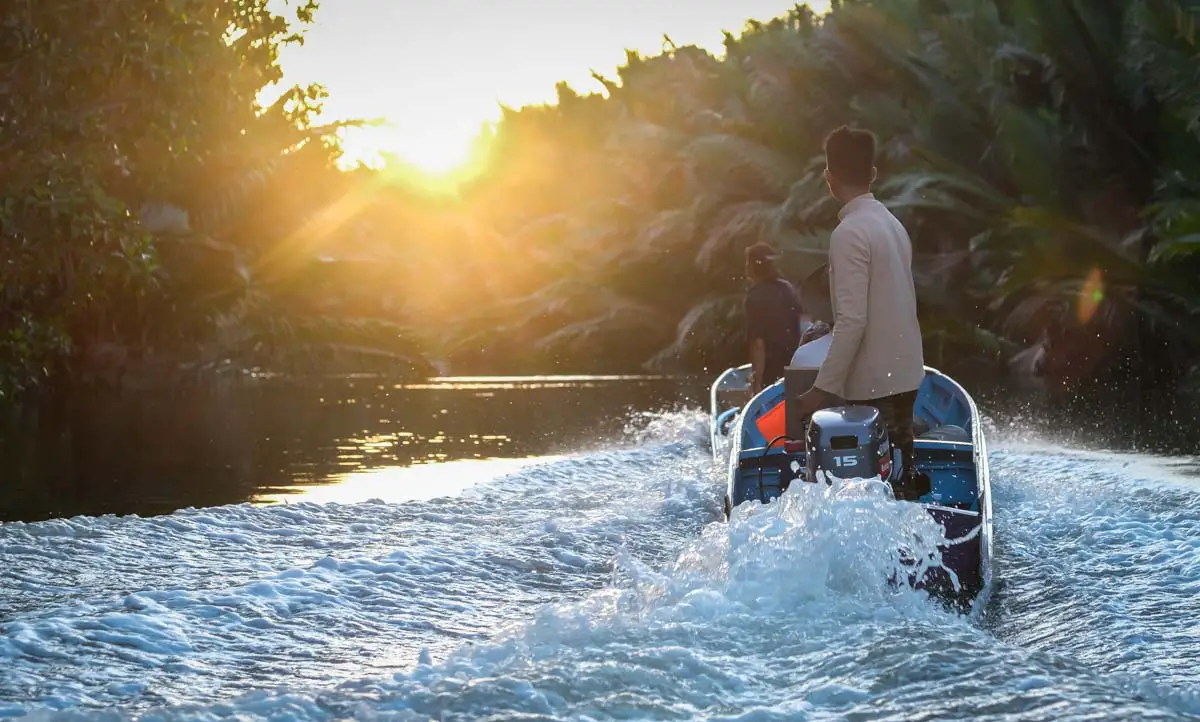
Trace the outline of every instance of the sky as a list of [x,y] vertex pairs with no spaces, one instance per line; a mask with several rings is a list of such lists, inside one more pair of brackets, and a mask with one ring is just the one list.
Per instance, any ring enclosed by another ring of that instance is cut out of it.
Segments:
[[[678,45],[697,44],[719,54],[724,30],[739,32],[748,18],[766,20],[785,13],[795,2],[785,0],[323,0],[302,47],[291,46],[280,55],[286,84],[320,82],[330,90],[323,118],[387,118],[394,127],[347,135],[346,149],[349,160],[368,159],[381,148],[430,173],[442,173],[463,162],[480,126],[499,117],[498,103],[517,106],[553,101],[555,83],[564,80],[581,93],[602,90],[590,75],[592,69],[612,78],[629,48],[657,55],[665,32]],[[812,2],[815,9],[828,3]]]

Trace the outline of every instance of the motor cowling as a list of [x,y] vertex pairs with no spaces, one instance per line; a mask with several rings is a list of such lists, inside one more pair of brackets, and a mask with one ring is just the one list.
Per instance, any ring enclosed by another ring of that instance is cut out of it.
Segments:
[[892,480],[894,457],[885,424],[878,409],[872,406],[852,405],[819,410],[812,415],[807,432],[805,444],[808,481],[820,481],[817,470],[822,470],[828,475],[845,479],[878,477],[884,480]]

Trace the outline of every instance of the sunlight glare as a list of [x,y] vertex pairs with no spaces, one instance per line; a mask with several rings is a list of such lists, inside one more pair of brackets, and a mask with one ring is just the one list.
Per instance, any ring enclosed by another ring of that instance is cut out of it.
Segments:
[[[388,0],[325,4],[316,12],[314,26],[305,29],[306,43],[281,50],[280,61],[285,70],[285,84],[319,82],[329,89],[322,119],[383,118],[390,126],[348,129],[344,134],[342,167],[390,165],[425,174],[430,185],[451,184],[481,171],[487,159],[477,157],[476,140],[483,125],[498,119],[500,102],[513,107],[554,101],[556,82],[565,81],[581,94],[602,89],[591,75],[593,69],[613,78],[629,47],[650,55],[661,51],[665,32],[678,44],[695,43],[719,54],[725,29],[739,31],[748,17],[767,19],[787,11],[794,4],[788,0],[746,0],[740,4],[707,0],[684,3],[661,0],[586,0],[560,3],[532,2],[486,3],[464,0],[444,0],[438,3],[401,3]],[[272,9],[289,15],[294,12],[288,0],[268,0]],[[823,10],[829,3],[818,0],[813,9]]]
[[317,484],[297,484],[279,487],[253,497],[252,504],[266,505],[308,502],[322,504],[330,503],[353,504],[378,499],[388,504],[456,496],[472,487],[534,466],[561,460],[564,456],[549,455],[539,457],[467,459],[402,467],[392,466],[360,470],[331,477],[328,482]]
[[452,175],[468,166],[472,159],[472,136],[464,133],[455,128],[425,128],[421,134],[405,132],[395,121],[387,125],[359,129],[345,135],[343,146],[344,152],[343,165],[352,167],[361,164],[377,168],[388,165],[393,155],[403,159],[405,163],[427,175],[437,177]]

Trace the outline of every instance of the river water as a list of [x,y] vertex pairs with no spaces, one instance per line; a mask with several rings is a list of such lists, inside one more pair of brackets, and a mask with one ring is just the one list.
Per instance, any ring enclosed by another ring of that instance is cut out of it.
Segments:
[[407,387],[366,379],[314,385],[270,385],[248,394],[161,399],[109,416],[62,412],[29,425],[24,445],[6,448],[0,548],[0,717],[77,719],[389,719],[410,720],[681,719],[763,720],[846,719],[1200,719],[1200,489],[1192,459],[1073,449],[1002,423],[988,427],[995,501],[998,587],[982,621],[954,615],[912,590],[897,592],[883,582],[895,561],[888,553],[919,523],[909,511],[858,486],[791,489],[780,504],[740,509],[729,525],[720,520],[723,476],[710,460],[696,383],[668,379],[456,379]]

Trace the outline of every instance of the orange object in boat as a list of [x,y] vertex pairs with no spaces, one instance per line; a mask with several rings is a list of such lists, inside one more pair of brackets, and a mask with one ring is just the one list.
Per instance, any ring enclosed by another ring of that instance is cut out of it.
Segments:
[[777,438],[786,434],[786,420],[785,401],[781,400],[778,404],[758,418],[755,423],[759,431],[768,443]]

